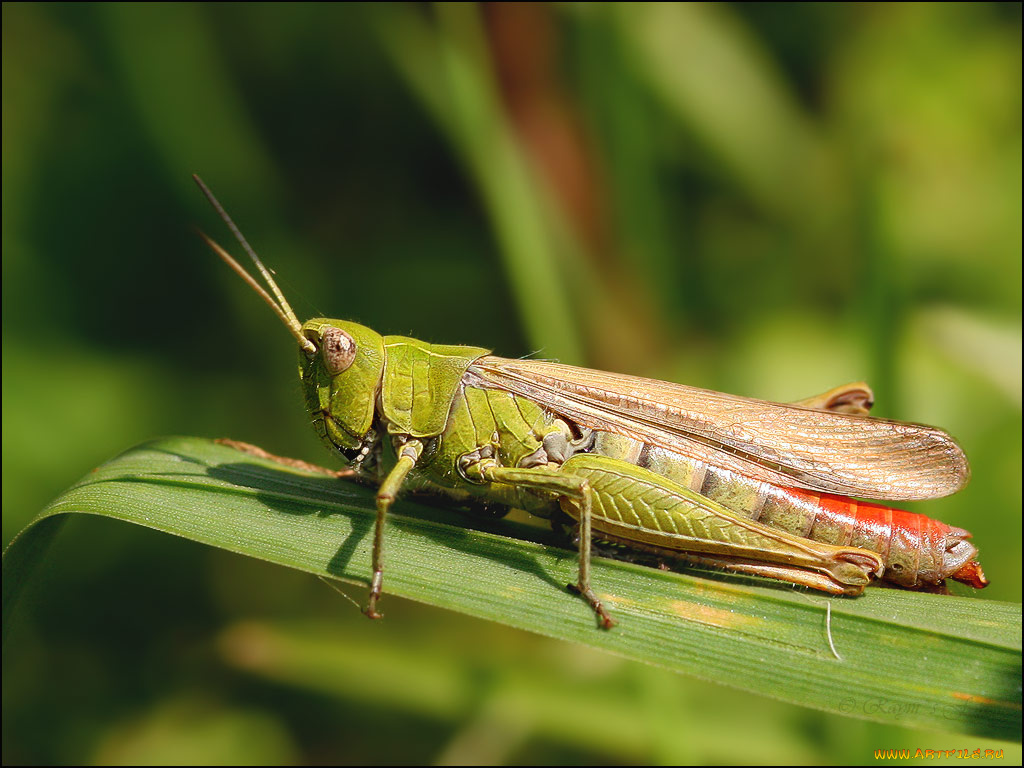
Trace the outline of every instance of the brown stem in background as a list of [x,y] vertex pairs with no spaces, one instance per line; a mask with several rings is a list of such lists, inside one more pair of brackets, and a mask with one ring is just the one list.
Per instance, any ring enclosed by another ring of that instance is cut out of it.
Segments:
[[657,359],[658,334],[649,303],[617,257],[604,175],[593,145],[571,99],[561,84],[557,63],[558,32],[551,6],[539,3],[484,3],[484,13],[492,56],[506,113],[540,180],[548,186],[563,213],[602,287],[605,303],[584,297],[579,308],[586,320],[587,349],[593,364],[615,370],[649,368],[651,359]]

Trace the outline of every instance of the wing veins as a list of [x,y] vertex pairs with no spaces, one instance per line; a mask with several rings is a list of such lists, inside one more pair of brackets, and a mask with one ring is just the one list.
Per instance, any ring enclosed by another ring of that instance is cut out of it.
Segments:
[[[711,464],[779,485],[795,485],[813,490],[882,499],[919,499],[945,495],[959,489],[968,477],[966,460],[956,442],[940,430],[926,426],[756,400],[669,383],[537,361],[513,361],[487,356],[472,366],[485,385],[506,387],[590,427],[605,429],[650,442]],[[700,415],[692,406],[703,403],[709,407]]]

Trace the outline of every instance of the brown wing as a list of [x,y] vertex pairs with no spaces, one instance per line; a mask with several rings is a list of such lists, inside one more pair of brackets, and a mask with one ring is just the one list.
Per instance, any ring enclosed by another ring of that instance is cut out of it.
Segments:
[[890,500],[924,499],[948,495],[963,487],[969,476],[968,462],[958,444],[946,433],[933,427],[744,398],[677,384],[535,360],[513,360],[486,355],[468,369],[480,386],[507,389],[522,395],[586,427],[620,433],[753,478],[776,484],[845,495]]

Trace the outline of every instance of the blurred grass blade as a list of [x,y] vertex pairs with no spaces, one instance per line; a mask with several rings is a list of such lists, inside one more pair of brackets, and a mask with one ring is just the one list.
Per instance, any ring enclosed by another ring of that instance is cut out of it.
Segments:
[[[784,765],[817,764],[817,752],[803,743],[807,723],[834,719],[784,705],[768,707],[757,696],[741,702],[733,690],[687,681],[653,666],[632,663],[570,643],[525,642],[521,633],[495,626],[484,630],[467,618],[447,614],[445,622],[430,622],[428,617],[414,618],[400,630],[353,632],[352,623],[327,614],[320,618],[240,622],[229,625],[218,637],[217,647],[224,664],[292,690],[350,707],[351,701],[429,720],[461,724],[432,762],[436,765],[518,765],[522,750],[540,742],[599,756],[604,765],[700,765],[695,756],[715,755],[714,765],[746,765],[751,744],[770,751]],[[744,719],[744,739],[736,739],[737,703],[756,716]],[[472,642],[463,642],[471,627],[476,629]],[[1005,742],[987,742],[996,748]]]
[[[190,173],[199,172],[221,187],[239,190],[234,206],[241,209],[243,194],[247,204],[273,211],[277,199],[274,191],[284,186],[261,136],[246,113],[246,105],[224,64],[204,6],[188,4],[140,5],[115,3],[95,7],[97,18],[109,44],[116,65],[150,140],[166,165],[169,182],[177,188],[182,200],[199,209]],[[187,103],[204,116],[200,127],[196,125],[195,113],[181,106]],[[170,69],[178,76],[166,77]]]
[[731,8],[717,4],[689,3],[633,3],[598,5],[594,10],[607,14],[629,48],[636,71],[668,108],[727,169],[732,179],[765,210],[798,223],[813,215],[819,215],[832,198],[826,194],[827,154],[814,124],[805,114],[766,50]]
[[[531,345],[548,357],[579,363],[585,360],[579,329],[571,311],[570,290],[560,265],[559,247],[567,244],[557,238],[555,206],[550,206],[507,122],[494,79],[482,29],[473,6],[441,5],[436,25],[422,18],[415,7],[389,6],[383,9],[379,26],[385,50],[395,63],[396,68],[442,130],[476,188],[494,229],[523,326]],[[584,279],[577,262],[575,278]]]
[[[621,624],[610,632],[597,630],[590,608],[564,590],[575,574],[576,557],[532,529],[507,523],[483,523],[447,510],[401,502],[389,525],[385,592],[594,647],[715,682],[815,708],[873,720],[1015,740],[1021,728],[1021,608],[1013,604],[876,589],[855,600],[832,599],[832,634],[842,662],[831,654],[825,632],[826,597],[723,576],[707,579],[597,558],[593,582]],[[167,438],[138,446],[94,471],[44,510],[4,553],[4,627],[31,566],[43,559],[42,546],[55,534],[60,516],[72,512],[110,516],[314,574],[365,584],[369,571],[374,510],[372,490],[280,467],[198,438]],[[497,530],[525,534],[534,540],[510,539]]]

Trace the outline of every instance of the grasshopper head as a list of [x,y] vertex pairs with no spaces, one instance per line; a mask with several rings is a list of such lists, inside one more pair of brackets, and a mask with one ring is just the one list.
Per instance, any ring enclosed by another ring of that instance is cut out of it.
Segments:
[[357,323],[316,317],[301,325],[301,334],[316,350],[305,347],[300,350],[299,372],[303,385],[306,403],[316,429],[323,439],[344,452],[356,451],[361,448],[372,426],[377,397],[380,389],[384,364],[383,336]]

